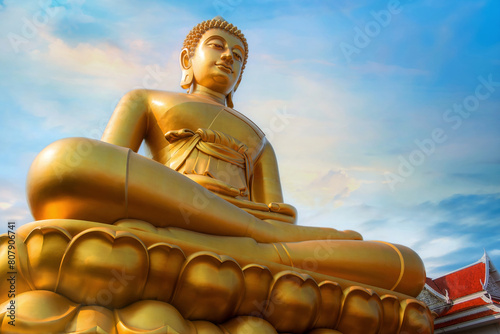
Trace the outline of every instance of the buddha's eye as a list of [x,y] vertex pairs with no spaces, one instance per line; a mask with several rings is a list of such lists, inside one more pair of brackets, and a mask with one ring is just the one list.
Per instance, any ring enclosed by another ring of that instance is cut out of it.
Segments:
[[234,58],[238,60],[238,61],[242,61],[242,57],[239,53],[235,52],[233,52]]
[[223,45],[220,43],[216,42],[212,42],[208,44],[210,46],[217,49],[223,49]]

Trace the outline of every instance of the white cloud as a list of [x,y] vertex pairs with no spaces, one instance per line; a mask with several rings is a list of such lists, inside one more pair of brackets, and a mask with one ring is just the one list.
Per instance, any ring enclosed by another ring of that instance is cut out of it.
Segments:
[[0,210],[6,210],[12,207],[14,203],[10,201],[8,202],[0,202]]
[[442,258],[458,250],[465,248],[471,244],[468,236],[463,236],[459,237],[445,237],[433,238],[427,242],[424,242],[419,248],[419,254],[423,259],[438,258]]
[[[45,129],[61,128],[62,132],[75,134],[83,129],[93,129],[97,124],[107,120],[121,95],[134,88],[163,89],[177,85],[178,79],[178,69],[176,52],[165,59],[165,64],[143,63],[143,59],[137,55],[146,51],[151,47],[147,42],[140,40],[130,40],[129,45],[135,52],[130,53],[106,42],[94,44],[86,43],[78,43],[73,46],[66,42],[47,33],[41,33],[40,37],[45,43],[46,47],[41,47],[29,53],[29,62],[24,63],[24,66],[15,70],[22,79],[29,83],[30,89],[17,87],[11,89],[11,95],[23,109],[33,115],[42,118]],[[16,61],[10,59],[11,64]]]
[[307,178],[314,174],[305,175],[298,181],[295,176],[291,182],[285,182],[289,186],[288,190],[292,192],[290,196],[295,200],[297,205],[306,206],[311,209],[320,209],[326,207],[330,207],[334,208],[342,205],[344,200],[349,197],[351,193],[359,188],[361,184],[360,181],[348,175],[345,170],[328,170],[328,171],[311,180]]
[[487,252],[490,256],[500,256],[500,249],[494,249]]
[[[130,55],[126,55],[121,49],[107,43],[101,43],[98,45],[92,45],[88,43],[78,43],[75,47],[71,47],[62,40],[48,35],[44,36],[48,43],[48,53],[42,56],[44,60],[53,64],[58,64],[63,70],[95,77],[110,77],[117,73],[123,73],[129,76],[135,76],[140,69],[139,64],[130,59]],[[136,41],[134,45],[140,44],[140,41]],[[37,53],[34,57],[38,57]]]

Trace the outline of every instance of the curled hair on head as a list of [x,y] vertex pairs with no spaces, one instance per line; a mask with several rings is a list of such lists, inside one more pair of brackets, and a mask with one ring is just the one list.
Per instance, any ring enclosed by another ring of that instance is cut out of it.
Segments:
[[245,53],[243,63],[241,70],[241,74],[242,74],[246,64],[248,56],[248,44],[243,34],[237,27],[232,24],[228,22],[220,16],[218,16],[210,20],[204,21],[195,26],[189,33],[186,37],[183,44],[183,48],[186,48],[189,52],[189,57],[194,58],[195,50],[203,34],[210,29],[216,28],[224,30],[230,33],[235,36],[241,40],[243,44],[245,49]]

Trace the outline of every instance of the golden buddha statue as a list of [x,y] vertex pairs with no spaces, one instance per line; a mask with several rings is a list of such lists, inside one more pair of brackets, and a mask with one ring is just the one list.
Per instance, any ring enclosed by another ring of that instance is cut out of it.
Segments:
[[[189,91],[185,94],[148,90],[134,90],[125,95],[116,108],[100,141],[81,138],[64,139],[50,145],[40,153],[33,163],[28,176],[27,193],[33,216],[37,221],[18,230],[19,281],[26,304],[42,299],[55,314],[36,315],[61,319],[56,325],[30,318],[24,324],[27,333],[35,324],[77,333],[95,327],[104,332],[135,333],[131,328],[153,329],[155,333],[267,333],[285,332],[336,333],[395,333],[406,328],[421,328],[423,333],[432,332],[430,312],[413,298],[422,290],[425,280],[425,270],[419,256],[406,247],[382,242],[364,241],[358,232],[295,225],[297,216],[295,207],[283,202],[277,162],[272,146],[257,125],[233,108],[232,96],[239,86],[248,56],[247,40],[236,27],[219,17],[198,24],[188,35],[180,55],[182,74],[181,86]],[[136,153],[145,140],[151,159]],[[273,303],[280,308],[268,313]],[[164,319],[158,324],[151,314]]]

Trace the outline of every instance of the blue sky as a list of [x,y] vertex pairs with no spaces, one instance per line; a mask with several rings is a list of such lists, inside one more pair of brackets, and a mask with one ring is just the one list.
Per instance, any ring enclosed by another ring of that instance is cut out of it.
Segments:
[[498,25],[499,1],[357,1],[263,1],[227,0],[174,2],[146,0],[114,2],[107,0],[96,2],[82,0],[22,1],[2,0],[0,5],[0,98],[2,159],[0,163],[0,232],[5,231],[7,220],[16,220],[19,225],[32,221],[25,197],[25,178],[31,162],[39,151],[57,139],[74,136],[99,137],[119,98],[130,89],[140,87],[181,92],[178,57],[184,37],[195,24],[220,14],[244,31],[249,44],[249,59],[242,83],[235,95],[235,108],[249,116],[265,131],[277,152],[286,201],[298,207],[301,224],[358,230],[367,239],[378,239],[411,246],[423,257],[429,276],[436,277],[478,260],[485,249],[496,264],[500,265],[500,31]]

